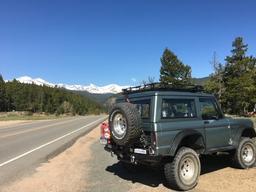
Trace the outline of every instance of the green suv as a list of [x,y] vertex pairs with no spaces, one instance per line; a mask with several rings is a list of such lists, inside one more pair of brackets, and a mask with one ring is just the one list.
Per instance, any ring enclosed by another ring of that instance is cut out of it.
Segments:
[[233,157],[236,167],[244,169],[250,168],[254,166],[256,161],[256,149],[254,139],[256,135],[252,121],[247,119],[234,119],[225,117],[217,101],[213,95],[205,93],[201,90],[199,86],[193,86],[182,89],[174,88],[167,85],[155,84],[150,84],[139,87],[135,87],[123,90],[123,94],[118,99],[109,114],[109,126],[102,135],[101,140],[105,145],[105,150],[115,154],[122,163],[127,166],[135,166],[139,164],[151,164],[158,163],[162,164],[167,183],[171,187],[180,190],[188,190],[193,188],[197,185],[201,169],[199,155],[204,155],[213,154],[219,152],[228,152]]

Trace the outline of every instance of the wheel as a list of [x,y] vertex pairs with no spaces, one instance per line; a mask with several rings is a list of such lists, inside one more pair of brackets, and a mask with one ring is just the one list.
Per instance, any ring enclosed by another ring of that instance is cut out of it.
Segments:
[[141,121],[139,112],[135,106],[136,105],[134,105],[130,103],[119,103],[114,106],[110,113],[109,118],[110,131],[111,137],[116,144],[121,145],[126,145],[133,142],[134,141],[140,136],[141,132]]
[[193,149],[185,147],[181,147],[178,151],[172,162],[168,163],[165,164],[164,168],[164,172],[167,184],[172,188],[174,188],[178,190],[188,190],[192,189],[197,185],[201,170],[201,168],[200,161],[198,155]]
[[256,162],[256,149],[255,144],[252,139],[243,137],[244,138],[241,138],[240,142],[234,154],[234,160],[236,167],[244,169],[250,168],[254,166]]

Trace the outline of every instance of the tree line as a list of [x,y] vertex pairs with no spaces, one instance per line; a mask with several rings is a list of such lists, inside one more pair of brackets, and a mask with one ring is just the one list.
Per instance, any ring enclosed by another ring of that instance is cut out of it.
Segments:
[[69,113],[74,115],[97,114],[104,112],[104,108],[99,104],[93,101],[86,97],[71,92],[65,89],[61,88],[35,85],[36,84],[25,84],[21,83],[16,80],[5,82],[0,74],[0,111],[28,111],[33,113],[36,112],[43,112],[51,114],[65,114]]
[[[256,106],[256,58],[251,55],[247,55],[248,47],[244,42],[242,37],[238,37],[233,41],[232,46],[231,55],[225,57],[225,61],[223,64],[217,61],[216,55],[214,55],[212,63],[214,68],[214,72],[210,76],[209,80],[205,83],[204,87],[205,91],[215,94],[223,108],[226,113],[243,115],[251,111],[255,110]],[[160,83],[165,83],[171,84],[176,87],[189,85],[194,84],[191,75],[191,67],[182,63],[174,53],[166,47],[160,60],[161,60],[160,79]]]

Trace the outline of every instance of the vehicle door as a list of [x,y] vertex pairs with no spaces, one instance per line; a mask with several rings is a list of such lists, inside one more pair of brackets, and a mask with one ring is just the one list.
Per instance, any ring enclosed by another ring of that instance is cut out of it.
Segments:
[[211,97],[213,98],[199,98],[200,108],[201,115],[205,130],[206,142],[206,146],[208,150],[213,150],[217,148],[223,147],[224,148],[231,145],[231,132],[229,122],[224,116],[222,112],[215,99],[215,98]]

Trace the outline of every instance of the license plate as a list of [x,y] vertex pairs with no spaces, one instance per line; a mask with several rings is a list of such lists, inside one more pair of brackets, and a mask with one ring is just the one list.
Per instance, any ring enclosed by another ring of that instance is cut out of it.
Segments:
[[103,138],[100,138],[100,144],[105,145],[107,144],[107,139]]
[[134,153],[143,154],[147,154],[147,151],[143,149],[135,148],[134,151]]

